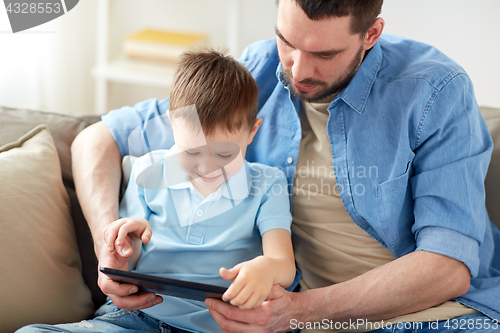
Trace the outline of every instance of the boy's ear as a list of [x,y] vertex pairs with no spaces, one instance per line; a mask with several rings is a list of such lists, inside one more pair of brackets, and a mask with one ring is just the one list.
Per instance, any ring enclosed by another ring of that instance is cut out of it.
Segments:
[[248,145],[252,142],[254,137],[262,123],[262,118],[257,118],[250,133],[249,138],[247,144]]

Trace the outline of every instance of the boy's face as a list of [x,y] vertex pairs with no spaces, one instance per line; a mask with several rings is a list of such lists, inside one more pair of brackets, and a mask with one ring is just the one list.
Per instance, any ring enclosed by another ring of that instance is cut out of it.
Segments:
[[245,126],[232,133],[218,129],[214,131],[213,135],[206,137],[201,129],[196,128],[181,117],[171,120],[175,142],[178,152],[177,156],[181,167],[190,177],[190,179],[197,189],[202,189],[206,192],[211,193],[216,191],[224,181],[225,177],[229,178],[239,172],[243,164],[245,156],[247,145],[250,144],[262,120],[258,118],[252,130]]

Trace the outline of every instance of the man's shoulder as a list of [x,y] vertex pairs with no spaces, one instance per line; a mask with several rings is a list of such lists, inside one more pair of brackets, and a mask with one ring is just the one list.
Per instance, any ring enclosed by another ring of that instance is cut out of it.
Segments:
[[279,60],[276,42],[276,37],[268,40],[259,41],[249,45],[243,52],[239,60],[252,74],[256,79],[261,75],[276,76],[276,70],[279,63]]
[[426,82],[439,90],[451,79],[458,74],[467,74],[462,67],[435,47],[421,42],[406,38],[387,34],[383,34],[379,40],[382,51],[383,57],[382,63],[378,75],[379,78],[389,81],[408,80],[420,80]]
[[239,60],[243,63],[249,61],[266,59],[273,58],[277,57],[278,53],[277,52],[276,38],[270,38],[272,39],[258,41],[253,43],[246,47],[241,56]]

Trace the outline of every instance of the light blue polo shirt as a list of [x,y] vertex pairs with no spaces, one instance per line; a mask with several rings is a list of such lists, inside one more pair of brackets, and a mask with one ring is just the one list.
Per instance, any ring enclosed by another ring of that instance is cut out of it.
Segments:
[[[154,151],[141,157],[134,163],[126,192],[120,204],[120,217],[140,217],[148,220],[153,230],[153,235],[149,244],[143,244],[141,256],[136,267],[136,271],[165,277],[229,287],[231,281],[222,280],[219,274],[220,267],[230,268],[239,263],[262,255],[261,235],[271,229],[281,228],[290,231],[291,219],[286,176],[280,169],[256,163],[244,162],[244,166],[237,174],[230,178],[215,192],[204,198],[190,183],[189,178],[175,162],[175,156],[173,149]],[[187,300],[163,295],[164,302],[151,308],[142,310],[146,314],[172,325],[186,330],[198,332],[222,332],[202,302]]]

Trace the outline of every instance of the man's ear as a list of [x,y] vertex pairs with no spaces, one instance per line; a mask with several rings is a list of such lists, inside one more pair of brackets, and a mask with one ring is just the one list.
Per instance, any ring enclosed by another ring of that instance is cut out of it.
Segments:
[[248,145],[252,142],[254,137],[262,123],[262,118],[257,118],[250,133],[249,138],[247,144]]
[[364,50],[368,50],[373,47],[373,46],[382,34],[384,26],[385,26],[385,22],[383,18],[379,17],[375,21],[372,25],[368,30],[364,37],[364,39],[363,46]]

